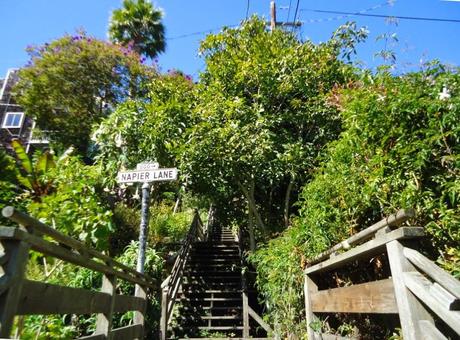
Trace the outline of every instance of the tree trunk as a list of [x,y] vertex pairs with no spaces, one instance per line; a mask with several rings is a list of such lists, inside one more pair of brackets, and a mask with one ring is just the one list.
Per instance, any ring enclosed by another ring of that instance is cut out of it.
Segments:
[[256,245],[254,232],[253,219],[253,215],[252,211],[249,207],[249,202],[248,204],[248,228],[250,243],[250,249],[251,251],[255,251],[256,249]]
[[284,215],[284,224],[286,228],[289,227],[289,213],[290,201],[290,197],[292,189],[294,182],[294,176],[291,175],[290,180],[288,186],[286,190],[285,198]]
[[255,218],[257,226],[262,230],[265,232],[267,232],[266,226],[265,226],[259,213],[256,206],[254,196],[254,180],[251,180],[251,189],[249,190],[243,186],[241,182],[240,181],[236,182],[242,191],[248,202],[250,210],[251,210]]

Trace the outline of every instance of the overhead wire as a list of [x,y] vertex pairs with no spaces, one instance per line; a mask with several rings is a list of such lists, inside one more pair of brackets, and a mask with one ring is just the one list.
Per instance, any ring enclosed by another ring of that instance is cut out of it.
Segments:
[[299,8],[299,6],[300,0],[297,0],[296,8],[295,11],[293,21],[294,25],[292,26],[292,30],[293,32],[296,26],[295,25],[296,21]]
[[[332,17],[327,18],[311,19],[303,21],[303,23],[318,23],[339,20],[358,14],[364,14],[371,11],[381,8],[385,6],[391,6],[393,5],[395,1],[393,0],[387,0],[387,1],[362,10],[356,12],[352,12],[349,14]],[[311,9],[300,9],[301,12],[310,11],[315,11],[317,10]]]
[[[443,22],[460,23],[460,19],[437,18],[429,17],[402,16],[391,15],[375,14],[358,13],[339,11],[322,10],[316,9],[304,9],[304,11],[307,11],[320,13],[341,14],[347,16],[360,16],[367,17],[388,18],[392,18],[405,20],[409,20],[428,21]],[[312,22],[311,20],[307,22]]]
[[246,16],[246,20],[248,20],[249,12],[250,4],[250,0],[247,0]]

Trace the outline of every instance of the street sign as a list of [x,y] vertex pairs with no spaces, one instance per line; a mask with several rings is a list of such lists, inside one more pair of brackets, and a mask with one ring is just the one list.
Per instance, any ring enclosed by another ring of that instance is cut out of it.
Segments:
[[147,183],[157,181],[168,181],[177,179],[177,168],[162,168],[164,169],[144,170],[135,170],[120,172],[118,173],[117,182],[120,183],[133,183],[138,182]]
[[159,168],[159,163],[155,162],[144,162],[136,165],[136,170],[155,170]]

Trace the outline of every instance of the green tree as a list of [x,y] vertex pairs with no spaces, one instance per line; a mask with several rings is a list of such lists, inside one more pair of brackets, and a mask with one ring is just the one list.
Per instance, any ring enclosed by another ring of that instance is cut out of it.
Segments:
[[139,94],[142,81],[150,75],[150,71],[141,63],[138,54],[122,47],[98,40],[81,33],[73,36],[68,35],[39,47],[29,47],[27,50],[31,58],[29,65],[19,71],[19,81],[15,88],[18,95],[18,102],[25,109],[26,113],[34,118],[41,129],[47,131],[53,142],[66,148],[73,144],[82,155],[86,153],[93,124],[98,123],[112,111],[115,105]]
[[164,27],[161,20],[163,15],[161,9],[156,9],[150,1],[142,0],[124,0],[122,8],[114,10],[110,19],[109,26],[109,36],[111,40],[124,46],[131,46],[137,52],[152,58],[165,50],[166,45],[164,31]]
[[191,119],[190,114],[193,107],[193,94],[194,86],[190,77],[175,71],[154,79],[146,85],[147,95],[141,100],[131,100],[118,106],[117,110],[104,120],[94,132],[93,137],[99,149],[98,161],[106,170],[109,175],[107,179],[113,185],[116,172],[121,168],[133,168],[137,163],[147,160],[156,160],[163,166],[179,166],[182,149],[186,145],[187,135],[186,131],[191,125]]
[[268,33],[264,19],[253,18],[237,29],[226,29],[221,33],[208,36],[202,43],[200,51],[206,61],[206,70],[202,73],[196,96],[197,102],[193,114],[193,123],[183,157],[182,171],[188,174],[191,188],[197,192],[222,200],[228,205],[235,201],[236,209],[247,208],[240,198],[247,202],[249,211],[260,231],[268,232],[289,224],[290,209],[297,185],[306,179],[316,163],[316,159],[325,144],[337,137],[340,130],[340,122],[337,109],[328,103],[327,95],[337,84],[343,84],[353,76],[351,68],[339,59],[340,45],[332,42],[316,45],[309,41],[302,43],[292,34],[279,29]]

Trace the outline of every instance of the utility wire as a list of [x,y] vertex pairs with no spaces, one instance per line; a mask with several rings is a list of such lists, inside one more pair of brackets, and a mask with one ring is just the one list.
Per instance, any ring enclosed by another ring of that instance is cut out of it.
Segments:
[[[336,11],[325,10],[313,9],[301,9],[301,11],[306,11],[319,13],[323,13],[340,14],[348,16],[362,16],[366,17],[389,18],[393,18],[407,20],[429,21],[442,22],[460,23],[460,19],[435,18],[429,17],[425,17],[403,16],[388,15],[378,14],[369,14],[357,12],[357,13],[350,12]],[[311,20],[310,22],[316,22]],[[327,19],[330,20],[332,19]]]
[[[385,6],[391,6],[394,4],[395,0],[388,0],[384,2],[365,9],[346,15],[342,15],[323,19],[324,18],[316,19],[310,19],[305,22],[312,23],[318,23],[339,20],[352,16],[354,14],[361,14],[365,13],[381,8]],[[299,11],[307,11],[307,9],[302,9]]]
[[166,40],[173,40],[191,37],[193,36],[200,35],[208,33],[212,33],[213,31],[217,31],[222,29],[223,27],[232,28],[239,27],[239,25],[226,25],[228,26],[223,26],[215,28],[212,28],[204,31],[194,32],[176,36],[168,37],[167,36]]
[[297,0],[296,9],[294,15],[293,21],[294,25],[292,29],[293,32],[296,26],[295,25],[296,21],[299,8],[299,6],[300,0]]

